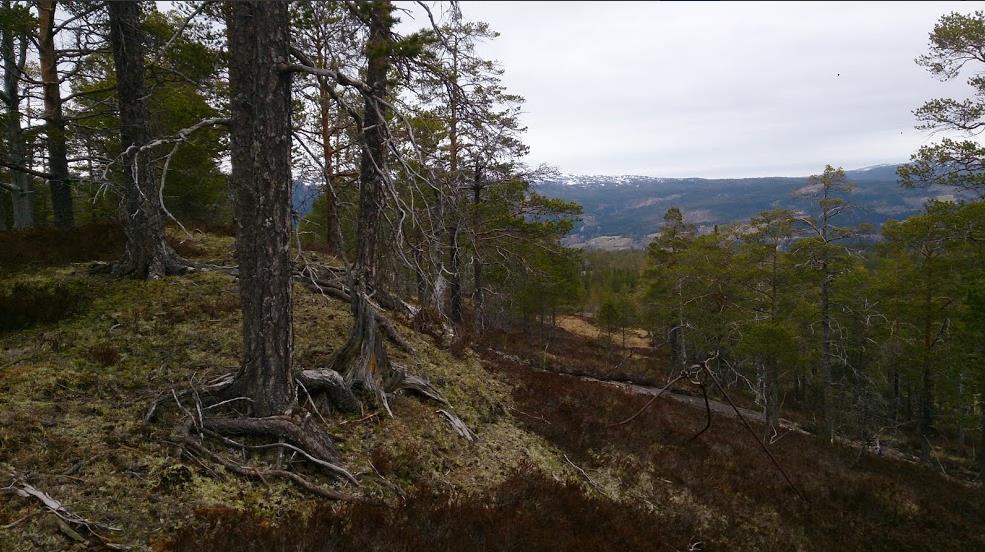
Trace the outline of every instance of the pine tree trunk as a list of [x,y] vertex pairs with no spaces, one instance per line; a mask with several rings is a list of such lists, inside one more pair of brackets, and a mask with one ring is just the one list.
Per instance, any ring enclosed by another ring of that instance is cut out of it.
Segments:
[[323,147],[326,207],[325,205],[326,225],[325,234],[327,245],[327,251],[330,255],[341,257],[343,248],[341,228],[337,203],[336,191],[332,184],[333,174],[333,151],[331,143],[332,133],[330,102],[330,97],[328,93],[328,82],[323,78],[319,78],[320,106],[320,128]]
[[985,481],[985,378],[981,379],[981,388],[979,394],[980,441],[978,451],[979,481]]
[[121,200],[121,212],[126,238],[124,258],[112,269],[117,275],[153,279],[182,272],[187,268],[166,243],[165,238],[159,182],[152,151],[139,151],[150,141],[149,114],[146,99],[148,94],[144,84],[144,34],[141,27],[140,7],[138,1],[109,2],[110,35],[116,72],[125,183]]
[[386,172],[386,100],[388,93],[387,75],[390,65],[392,5],[388,0],[377,0],[366,4],[369,23],[369,35],[365,50],[368,61],[365,81],[372,93],[364,94],[364,112],[362,120],[362,145],[360,165],[360,190],[357,235],[357,253],[352,272],[351,290],[354,325],[346,344],[333,355],[330,366],[340,372],[349,386],[376,397],[384,408],[390,412],[385,393],[396,388],[402,377],[390,364],[369,300],[370,285],[375,281],[378,255],[380,224],[384,207],[384,180]]
[[[460,258],[457,213],[451,213],[452,220],[447,232],[449,247],[449,265],[450,269],[449,288],[449,318],[453,324],[458,325],[462,322],[462,290],[460,268]],[[460,172],[459,168],[458,111],[458,93],[456,87],[449,87],[450,124],[449,129],[449,156],[451,180],[449,194],[455,198],[458,194]],[[456,39],[452,54],[453,61],[451,78],[456,86],[458,78],[458,44]]]
[[764,394],[765,406],[765,411],[767,423],[767,430],[771,432],[779,430],[779,371],[777,363],[772,360],[766,363],[764,373],[765,379],[764,384],[765,390]]
[[[479,251],[479,244],[475,238],[472,245],[473,249],[472,265],[474,285],[473,296],[474,322],[474,335],[479,336],[484,326],[484,317],[483,274],[483,267]],[[473,235],[477,236],[479,230],[480,212],[482,186],[482,170],[477,163],[474,175],[473,190],[473,204],[472,227]]]
[[820,291],[820,314],[822,330],[821,373],[820,391],[823,422],[824,437],[829,440],[833,440],[835,428],[832,391],[832,368],[831,364],[832,346],[832,332],[830,312],[830,296],[831,278],[826,261],[822,265],[822,281]]
[[449,292],[450,298],[449,316],[452,323],[458,325],[462,322],[463,316],[461,269],[459,239],[459,228],[457,222],[452,224],[449,230],[450,266]]
[[923,334],[923,355],[921,367],[921,385],[919,397],[918,428],[921,439],[921,456],[924,461],[929,461],[931,449],[929,440],[933,431],[934,403],[934,380],[932,372],[932,351],[935,339],[933,328],[933,278],[928,266],[928,271],[925,275],[926,280],[923,301]]
[[[6,124],[5,133],[7,141],[7,157],[12,164],[19,166],[27,166],[27,159],[21,122],[19,81],[23,61],[26,54],[26,43],[22,37],[19,48],[15,49],[15,34],[9,29],[4,29],[1,44],[4,67],[4,86],[6,97]],[[11,183],[16,190],[11,190],[13,222],[13,229],[26,229],[34,226],[33,207],[33,193],[30,174],[10,169]],[[3,3],[5,9],[9,10],[11,6],[9,0]]]
[[289,61],[290,32],[287,2],[232,1],[228,23],[231,136],[232,184],[237,227],[237,249],[239,265],[239,286],[243,317],[243,361],[234,385],[238,392],[251,399],[254,416],[267,416],[281,414],[292,409],[296,400],[292,369],[293,332],[292,327],[292,270],[289,253],[291,230],[291,75],[278,69]]
[[55,225],[59,227],[70,227],[74,225],[73,203],[69,179],[65,131],[57,65],[57,56],[54,41],[54,18],[57,0],[38,0],[39,20],[39,60],[43,84],[44,114],[47,141],[49,182]]

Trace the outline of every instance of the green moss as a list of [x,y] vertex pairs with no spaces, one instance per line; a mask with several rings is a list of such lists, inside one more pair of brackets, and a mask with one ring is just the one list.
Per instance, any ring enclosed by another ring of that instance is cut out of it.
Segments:
[[[143,425],[140,416],[150,400],[161,393],[237,369],[242,337],[238,293],[234,279],[217,271],[147,282],[90,275],[85,266],[54,266],[15,279],[50,289],[83,290],[86,307],[65,318],[0,336],[0,458],[33,477],[35,483],[82,515],[126,528],[118,540],[145,548],[155,537],[185,523],[197,507],[230,506],[273,518],[283,511],[304,511],[319,502],[286,483],[252,481],[192,462],[179,462],[173,457],[172,435],[178,418],[168,413],[157,424]],[[390,500],[420,484],[468,494],[481,492],[498,484],[520,465],[530,465],[555,477],[572,478],[570,470],[542,438],[517,426],[507,414],[512,404],[509,385],[493,377],[471,353],[459,359],[406,327],[399,328],[419,352],[415,358],[394,350],[393,360],[431,381],[449,399],[455,412],[479,435],[479,442],[470,445],[453,432],[433,404],[403,395],[393,401],[395,417],[332,416],[328,432],[338,436],[344,465],[362,476],[363,486],[345,492]],[[347,337],[351,321],[347,304],[295,287],[295,351],[298,368],[321,367]],[[58,548],[66,544],[57,533],[33,517],[0,536],[0,548]],[[195,234],[189,246],[222,264],[231,263],[232,238]],[[20,499],[0,503],[0,524],[8,523],[36,509],[35,505]],[[376,476],[374,463],[389,458],[383,478]],[[0,279],[0,289],[10,288],[14,280]]]

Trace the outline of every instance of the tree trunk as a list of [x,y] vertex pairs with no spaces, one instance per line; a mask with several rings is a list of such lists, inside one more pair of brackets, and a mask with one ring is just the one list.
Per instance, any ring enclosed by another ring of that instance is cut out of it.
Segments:
[[979,481],[985,481],[985,378],[982,378],[979,396],[980,439],[978,451]]
[[[474,284],[473,297],[474,323],[474,332],[476,336],[480,335],[484,325],[483,316],[484,300],[483,293],[483,268],[478,246],[477,237],[473,239],[473,251],[472,264]],[[474,174],[473,189],[473,203],[472,226],[473,236],[477,236],[480,217],[481,193],[483,188],[482,179],[482,170],[477,162]]]
[[461,270],[459,238],[459,228],[457,222],[454,222],[449,229],[450,261],[450,269],[449,290],[450,300],[449,315],[451,322],[457,325],[461,324],[463,317]]
[[[454,197],[458,196],[460,173],[459,169],[458,110],[458,42],[455,38],[452,53],[453,64],[451,77],[454,86],[448,86],[450,115],[449,136],[449,158],[451,179],[449,193]],[[452,220],[448,232],[449,253],[450,257],[449,302],[449,318],[453,324],[458,325],[462,322],[462,289],[461,282],[459,241],[458,213],[451,213]]]
[[341,228],[337,203],[337,195],[332,181],[333,175],[333,150],[331,144],[332,132],[330,102],[327,80],[323,76],[319,79],[320,119],[320,127],[323,146],[325,189],[326,208],[325,206],[327,251],[331,256],[342,257],[343,248]]
[[934,403],[934,380],[932,370],[932,350],[934,346],[935,338],[933,327],[933,277],[929,261],[926,261],[925,286],[923,300],[923,350],[923,356],[921,366],[921,385],[919,399],[918,428],[921,439],[921,456],[923,461],[929,461],[931,449],[929,440],[933,431]]
[[[12,30],[4,29],[0,44],[4,65],[4,89],[6,96],[6,106],[7,118],[5,131],[7,142],[7,157],[12,164],[19,166],[28,166],[21,123],[19,80],[26,54],[26,42],[22,36],[19,47],[15,50],[15,38]],[[33,213],[33,192],[30,175],[20,171],[10,170],[11,182],[15,189],[11,191],[13,222],[13,229],[26,229],[34,226]],[[10,2],[5,0],[4,5],[5,10],[11,9]]]
[[49,184],[55,225],[59,227],[70,227],[74,225],[73,203],[69,179],[65,130],[57,67],[58,63],[54,40],[54,19],[57,0],[38,0],[39,20],[39,59],[43,86],[44,108],[48,157]]
[[232,1],[228,24],[229,55],[229,76],[231,103],[231,146],[233,202],[236,216],[239,286],[243,317],[244,358],[233,388],[252,400],[253,415],[258,416],[278,415],[292,409],[296,401],[292,369],[292,271],[289,254],[291,228],[291,75],[278,69],[289,61],[290,32],[287,2]]
[[346,344],[333,355],[330,366],[340,372],[348,385],[375,397],[389,413],[386,393],[395,389],[401,382],[403,375],[394,370],[390,363],[368,298],[370,286],[375,279],[378,254],[380,224],[384,205],[384,180],[386,176],[386,98],[388,94],[387,75],[390,65],[392,6],[389,0],[378,0],[363,5],[366,9],[369,22],[369,36],[365,47],[367,59],[366,83],[370,89],[370,94],[364,94],[364,111],[361,130],[362,144],[360,167],[360,191],[357,236],[357,252],[352,274],[351,290],[354,325]]
[[826,261],[822,265],[822,279],[820,291],[820,314],[822,329],[821,374],[820,390],[824,437],[833,442],[835,428],[832,391],[832,368],[831,364],[832,346],[830,310],[830,296],[831,278]]
[[772,433],[779,430],[779,371],[777,363],[773,360],[769,360],[764,367],[764,392],[765,412],[767,424],[767,431]]
[[121,211],[126,239],[124,256],[112,269],[117,275],[152,279],[183,272],[188,267],[174,253],[165,240],[160,187],[151,152],[139,150],[150,141],[149,114],[146,99],[148,94],[144,84],[143,32],[141,26],[140,6],[136,1],[109,2],[110,36],[116,73],[125,183],[121,199]]

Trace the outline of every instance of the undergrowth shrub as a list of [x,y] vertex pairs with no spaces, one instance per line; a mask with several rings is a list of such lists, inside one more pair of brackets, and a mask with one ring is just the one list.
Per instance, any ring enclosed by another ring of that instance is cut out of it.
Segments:
[[705,425],[705,411],[660,398],[630,423],[618,424],[639,410],[651,398],[558,374],[536,372],[503,362],[496,370],[515,384],[513,394],[521,414],[515,420],[542,436],[586,467],[615,469],[625,488],[646,480],[643,490],[652,504],[669,505],[671,516],[697,526],[696,537],[708,544],[738,549],[779,550],[802,548],[821,550],[960,550],[985,549],[985,491],[943,477],[925,466],[867,455],[856,462],[857,450],[832,446],[810,435],[788,434],[769,449],[810,501],[800,500],[738,420],[713,412],[711,429],[693,441],[691,437]]
[[88,355],[91,360],[104,367],[107,367],[116,364],[119,360],[120,354],[117,348],[111,342],[100,342],[89,348]]
[[80,285],[60,281],[47,283],[17,282],[8,287],[0,287],[0,332],[15,331],[42,324],[57,322],[79,312],[88,300]]
[[537,338],[533,332],[513,331],[491,331],[482,337],[482,345],[511,352],[529,360],[537,368],[569,374],[616,381],[627,381],[647,385],[662,385],[666,380],[668,361],[651,349],[611,346],[607,346],[604,340],[577,335],[560,328],[551,328],[543,339]]
[[116,224],[100,223],[84,225],[68,229],[40,228],[4,232],[0,233],[0,272],[12,272],[35,266],[51,266],[76,262],[97,261],[109,261],[121,255],[123,250],[124,235],[121,227]]
[[399,552],[445,550],[601,551],[606,550],[683,550],[689,547],[691,528],[677,524],[657,524],[641,510],[601,496],[585,494],[579,485],[556,481],[538,472],[521,468],[485,495],[459,497],[422,487],[399,505],[393,506],[369,501],[316,509],[308,518],[295,512],[276,520],[266,520],[248,512],[224,508],[199,510],[193,523],[179,530],[164,548],[177,551],[231,550],[254,551],[390,551]]
[[[0,273],[21,271],[31,267],[53,266],[74,263],[98,261],[113,261],[123,254],[125,237],[122,227],[115,223],[92,223],[65,229],[49,227],[0,232]],[[169,239],[169,243],[179,255],[189,258],[204,256],[205,250],[190,241],[173,240]],[[230,235],[230,226],[214,225],[206,227],[209,232],[219,235]]]

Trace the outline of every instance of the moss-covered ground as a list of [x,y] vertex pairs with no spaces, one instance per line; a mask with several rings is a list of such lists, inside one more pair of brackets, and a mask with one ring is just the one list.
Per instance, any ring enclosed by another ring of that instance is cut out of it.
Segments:
[[[518,335],[495,337],[479,348],[453,354],[401,324],[398,329],[417,348],[416,358],[390,348],[398,361],[433,382],[479,439],[471,444],[457,436],[432,404],[408,395],[393,399],[394,418],[376,412],[328,416],[326,430],[337,439],[344,465],[361,479],[359,488],[322,479],[358,500],[348,503],[321,500],[286,482],[244,479],[210,463],[177,459],[172,446],[179,415],[171,407],[152,425],[142,422],[143,411],[155,396],[235,370],[240,355],[240,313],[235,279],[217,270],[144,283],[89,274],[86,259],[112,259],[113,241],[102,247],[50,249],[36,259],[0,254],[0,310],[5,313],[0,331],[0,474],[11,468],[82,516],[123,529],[111,539],[139,550],[852,550],[985,550],[985,494],[979,486],[942,476],[929,467],[866,455],[801,434],[784,435],[771,449],[809,500],[799,500],[734,419],[716,418],[711,429],[695,441],[689,438],[705,423],[703,411],[672,401],[658,401],[631,424],[615,424],[638,410],[647,400],[612,387],[531,368],[544,368],[645,381],[655,360],[604,347],[578,347],[576,332],[555,340],[550,352]],[[297,368],[320,368],[346,337],[351,321],[347,305],[298,286],[295,291],[295,352]],[[0,506],[0,551],[80,549],[35,502],[4,493]],[[183,254],[220,265],[232,264],[232,238],[209,234],[172,235]],[[32,237],[38,244],[61,242]]]

